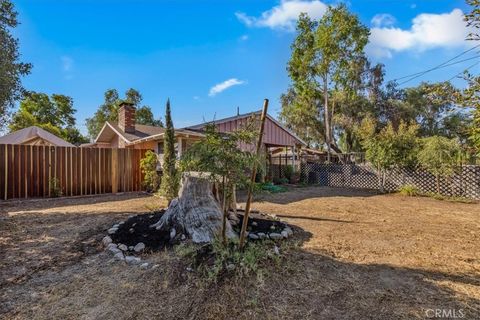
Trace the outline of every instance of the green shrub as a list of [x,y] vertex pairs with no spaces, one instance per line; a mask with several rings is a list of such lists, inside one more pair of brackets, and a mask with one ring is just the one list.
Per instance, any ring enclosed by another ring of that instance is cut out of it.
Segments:
[[292,165],[288,165],[284,167],[284,171],[285,179],[286,179],[290,182],[292,179],[294,172],[293,167]]
[[407,184],[408,185],[403,185],[403,186],[398,189],[400,190],[398,190],[401,195],[408,196],[416,196],[420,195],[420,191],[416,186]]
[[160,185],[160,177],[157,172],[156,167],[157,169],[157,155],[153,151],[149,150],[145,154],[144,158],[141,159],[140,164],[141,169],[144,176],[144,185],[149,192],[156,192]]
[[60,184],[60,180],[57,178],[50,178],[48,182],[49,186],[49,192],[51,197],[59,197],[63,195],[62,188]]

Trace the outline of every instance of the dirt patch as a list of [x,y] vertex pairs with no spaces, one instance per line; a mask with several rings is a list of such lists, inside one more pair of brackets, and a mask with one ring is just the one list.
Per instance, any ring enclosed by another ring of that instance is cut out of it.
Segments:
[[425,198],[413,198],[342,189],[311,187],[295,189],[281,194],[264,195],[254,203],[254,209],[276,215],[296,228],[290,249],[280,248],[281,264],[272,264],[268,272],[240,279],[227,277],[221,284],[202,286],[196,283],[197,275],[184,267],[178,256],[169,251],[162,250],[148,255],[148,262],[159,267],[147,270],[111,261],[99,245],[108,228],[131,215],[146,212],[146,203],[157,202],[156,198],[128,195],[72,201],[60,199],[46,203],[21,203],[2,205],[0,219],[0,318],[11,319],[313,319],[425,319],[429,309],[462,310],[466,319],[480,319],[480,260],[478,254],[480,243],[480,205],[453,203]]

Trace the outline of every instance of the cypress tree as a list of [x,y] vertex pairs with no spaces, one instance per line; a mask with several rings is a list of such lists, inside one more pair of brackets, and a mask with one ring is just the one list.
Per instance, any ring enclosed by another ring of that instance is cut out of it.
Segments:
[[171,117],[170,102],[168,98],[166,106],[166,113],[165,117],[166,127],[164,138],[164,148],[163,165],[163,169],[160,193],[167,199],[169,204],[178,194],[179,182],[179,178],[178,173],[176,168],[175,141],[175,136],[173,124]]

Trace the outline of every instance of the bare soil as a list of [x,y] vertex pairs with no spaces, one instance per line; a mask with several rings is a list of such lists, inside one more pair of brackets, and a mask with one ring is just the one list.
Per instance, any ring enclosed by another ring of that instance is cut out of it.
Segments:
[[426,198],[414,198],[332,188],[295,188],[285,193],[258,196],[253,208],[275,215],[294,226],[295,234],[290,248],[281,249],[282,261],[259,274],[240,279],[226,279],[217,283],[199,284],[195,274],[182,267],[181,260],[173,251],[161,251],[141,257],[152,264],[159,264],[158,268],[146,270],[112,261],[102,250],[100,240],[112,224],[126,219],[129,215],[146,212],[164,205],[159,199],[143,194],[135,194],[41,201],[7,202],[0,203],[0,318],[5,319],[366,319],[422,319],[431,315],[431,309],[449,310],[466,319],[480,319],[480,205],[448,202]]

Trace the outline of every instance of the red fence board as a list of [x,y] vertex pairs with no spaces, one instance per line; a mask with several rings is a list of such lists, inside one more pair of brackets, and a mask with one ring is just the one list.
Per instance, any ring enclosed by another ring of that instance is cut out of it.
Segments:
[[[56,180],[64,196],[71,196],[110,193],[114,190],[118,192],[143,191],[143,177],[140,167],[140,161],[144,156],[147,150],[137,149],[118,149],[115,164],[112,155],[113,149],[103,148],[52,147],[47,146],[13,145],[0,145],[0,199],[52,197],[51,186]],[[115,187],[111,184],[115,182],[112,175],[118,176]]]

